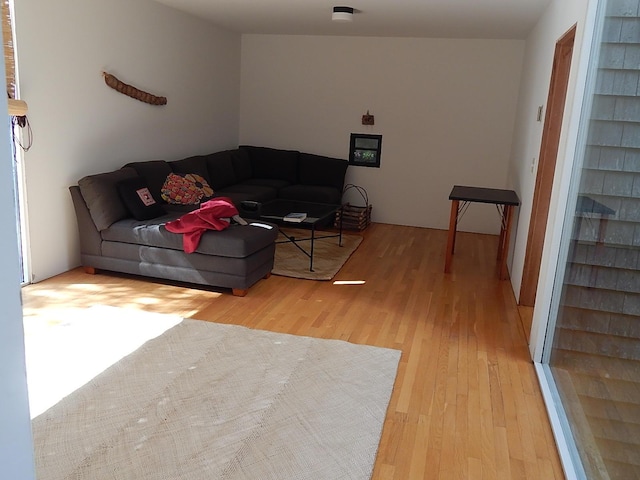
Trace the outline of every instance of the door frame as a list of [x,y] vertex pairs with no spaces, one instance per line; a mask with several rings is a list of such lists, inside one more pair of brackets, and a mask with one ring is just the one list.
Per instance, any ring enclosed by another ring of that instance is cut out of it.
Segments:
[[534,306],[536,297],[544,241],[554,178],[567,93],[577,25],[573,25],[556,43],[540,150],[531,215],[530,219],[519,300],[521,306]]

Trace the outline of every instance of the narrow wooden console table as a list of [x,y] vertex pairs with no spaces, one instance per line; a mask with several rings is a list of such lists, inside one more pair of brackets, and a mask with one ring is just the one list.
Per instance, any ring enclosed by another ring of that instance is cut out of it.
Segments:
[[513,213],[513,207],[519,206],[520,201],[516,193],[512,190],[508,190],[454,185],[449,197],[452,202],[444,271],[450,274],[453,254],[455,249],[456,234],[458,221],[465,212],[470,202],[495,204],[501,217],[501,229],[499,239],[497,257],[497,265],[498,277],[502,280],[508,278],[507,260],[508,250]]

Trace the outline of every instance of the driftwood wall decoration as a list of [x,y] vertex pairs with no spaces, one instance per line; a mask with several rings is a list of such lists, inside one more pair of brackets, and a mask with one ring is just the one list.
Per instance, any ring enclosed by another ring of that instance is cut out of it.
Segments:
[[105,72],[103,72],[106,85],[119,92],[130,97],[149,104],[156,105],[165,105],[167,102],[167,97],[156,96],[138,89],[121,81],[113,75]]

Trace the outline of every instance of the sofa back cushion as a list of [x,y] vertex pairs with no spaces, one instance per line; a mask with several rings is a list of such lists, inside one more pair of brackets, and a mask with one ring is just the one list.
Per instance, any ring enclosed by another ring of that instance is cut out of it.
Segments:
[[136,177],[138,173],[132,168],[124,167],[116,171],[87,176],[78,181],[78,185],[89,210],[92,219],[96,227],[100,231],[105,230],[115,222],[122,219],[130,216],[128,211],[121,199],[117,187],[118,183],[127,179]]
[[137,173],[137,174],[145,179],[150,190],[155,199],[161,202],[161,190],[167,177],[172,171],[170,166],[166,161],[160,160],[151,161],[135,162],[125,165],[125,167],[132,167]]
[[290,183],[297,183],[298,177],[298,163],[299,151],[275,149],[266,147],[244,146],[240,148],[246,150],[249,154],[253,174],[253,178],[275,179],[284,180]]
[[237,180],[233,163],[233,154],[236,150],[228,150],[210,154],[205,157],[205,161],[211,186],[215,191],[237,183]]
[[335,188],[342,192],[346,171],[349,163],[345,160],[305,153],[300,153],[299,166],[299,183],[304,185],[325,186],[330,186]]
[[137,220],[146,220],[156,218],[166,213],[163,208],[153,196],[150,191],[144,178],[139,176],[119,181],[116,186],[121,199],[130,214]]
[[248,179],[253,177],[253,172],[248,150],[241,148],[232,151],[232,158],[234,171],[237,182],[242,182]]
[[173,172],[173,173],[186,174],[196,174],[203,178],[210,184],[210,177],[206,162],[206,156],[194,156],[183,159],[168,162]]

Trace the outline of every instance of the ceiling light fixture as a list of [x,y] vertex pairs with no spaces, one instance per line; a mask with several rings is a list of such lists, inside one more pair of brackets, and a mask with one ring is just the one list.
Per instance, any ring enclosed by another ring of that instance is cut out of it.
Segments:
[[353,18],[354,9],[352,7],[342,6],[333,6],[332,20],[342,22],[352,22]]

